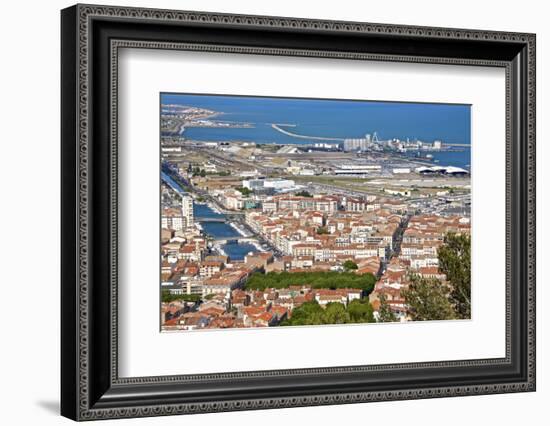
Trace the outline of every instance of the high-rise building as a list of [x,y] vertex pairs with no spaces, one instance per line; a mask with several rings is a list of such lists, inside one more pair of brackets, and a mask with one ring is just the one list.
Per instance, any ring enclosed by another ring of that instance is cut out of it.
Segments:
[[193,203],[193,199],[189,196],[183,195],[181,203],[181,208],[173,207],[168,207],[163,209],[161,219],[161,227],[164,229],[169,229],[179,231],[193,226],[194,222]]
[[184,195],[183,197],[182,195],[182,206],[181,204],[182,215],[185,219],[185,226],[188,227],[192,227],[194,223],[193,200],[193,198],[189,196]]

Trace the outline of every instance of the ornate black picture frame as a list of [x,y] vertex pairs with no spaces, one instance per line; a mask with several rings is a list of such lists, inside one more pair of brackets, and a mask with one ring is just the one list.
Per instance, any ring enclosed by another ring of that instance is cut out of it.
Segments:
[[[75,420],[84,420],[287,407],[529,391],[535,391],[535,34],[314,20],[85,5],[77,5],[61,11],[62,41],[62,141],[61,146],[62,236],[62,268],[61,299],[62,339],[61,414]],[[117,128],[117,54],[120,47],[187,50],[369,60],[501,67],[506,70],[507,147],[506,184],[507,208],[506,231],[506,354],[505,358],[387,365],[335,367],[179,376],[119,378],[117,363]]]

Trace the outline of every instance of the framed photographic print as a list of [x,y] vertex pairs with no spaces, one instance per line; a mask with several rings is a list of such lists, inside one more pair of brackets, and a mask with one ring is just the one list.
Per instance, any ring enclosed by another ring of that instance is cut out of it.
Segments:
[[532,34],[83,5],[62,10],[62,405],[62,415],[77,420],[148,416],[528,391],[535,391],[535,38]]

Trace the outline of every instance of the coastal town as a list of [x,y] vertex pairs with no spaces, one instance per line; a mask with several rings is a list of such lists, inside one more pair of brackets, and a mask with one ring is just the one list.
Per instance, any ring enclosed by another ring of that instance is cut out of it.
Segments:
[[[379,140],[375,133],[359,138],[341,139],[300,134],[291,124],[271,123],[271,130],[291,142],[258,143],[236,139],[213,141],[189,137],[186,131],[191,128],[230,129],[252,129],[254,123],[229,121],[213,110],[182,105],[162,104],[161,109],[161,171],[160,322],[162,331],[388,322],[434,319],[468,319],[470,298],[453,299],[458,286],[466,285],[469,296],[469,276],[458,283],[455,269],[449,269],[446,256],[458,254],[469,274],[470,214],[470,169],[431,161],[435,152],[461,152],[462,147],[437,140],[427,142],[418,140]],[[438,296],[438,312],[428,314],[432,300],[417,306],[410,301],[422,291],[423,286],[433,286]]]

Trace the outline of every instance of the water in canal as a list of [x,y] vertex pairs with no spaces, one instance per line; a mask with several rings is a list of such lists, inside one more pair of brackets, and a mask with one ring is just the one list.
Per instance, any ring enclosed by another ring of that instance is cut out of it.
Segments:
[[[201,225],[205,233],[215,238],[219,238],[226,239],[235,238],[241,235],[237,230],[226,222],[201,222],[201,218],[215,218],[224,217],[223,214],[217,213],[205,204],[194,203],[194,214],[196,219]],[[258,252],[257,248],[252,244],[248,243],[242,243],[234,241],[221,246],[221,249],[233,260],[243,260],[245,255],[251,252]]]

